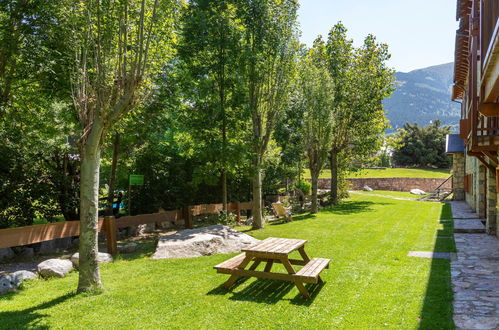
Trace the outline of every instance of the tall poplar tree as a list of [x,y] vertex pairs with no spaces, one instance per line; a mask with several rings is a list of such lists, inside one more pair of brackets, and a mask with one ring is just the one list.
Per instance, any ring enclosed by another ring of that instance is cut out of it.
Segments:
[[390,58],[387,45],[376,42],[375,36],[369,35],[365,40],[363,45],[357,49],[353,47],[352,42],[346,35],[347,29],[339,22],[330,31],[326,45],[328,68],[335,83],[335,96],[333,104],[333,133],[330,151],[331,185],[331,200],[333,204],[338,204],[339,183],[348,161],[354,159],[361,161],[366,159],[368,155],[379,149],[383,132],[387,125],[382,100],[390,96],[393,91],[394,77],[394,71],[387,67],[386,61]]
[[213,164],[220,173],[221,183],[223,210],[227,211],[228,196],[227,177],[235,150],[234,146],[241,131],[241,122],[246,119],[241,110],[241,99],[243,92],[241,74],[241,58],[242,54],[241,41],[243,34],[243,28],[237,15],[237,2],[233,0],[194,0],[189,2],[184,18],[184,22],[179,49],[181,79],[185,88],[183,95],[186,106],[185,116],[181,117],[182,122],[192,138],[192,144],[196,146],[198,159],[204,159],[209,166],[206,171],[213,171]]
[[331,144],[333,120],[333,113],[332,108],[334,97],[334,84],[327,68],[325,49],[324,43],[319,37],[314,43],[314,45],[302,59],[299,64],[298,76],[296,88],[298,96],[298,100],[297,104],[301,109],[303,113],[302,141],[308,161],[308,166],[311,174],[312,186],[312,194],[311,213],[318,213],[318,178],[328,158],[328,154]]
[[262,171],[265,155],[276,124],[288,103],[290,86],[292,80],[297,48],[297,18],[298,0],[241,0],[241,17],[245,30],[244,46],[245,58],[245,76],[248,86],[248,108],[251,115],[252,125],[252,135],[250,139],[252,158],[253,228],[258,229],[264,227],[264,219],[262,213]]

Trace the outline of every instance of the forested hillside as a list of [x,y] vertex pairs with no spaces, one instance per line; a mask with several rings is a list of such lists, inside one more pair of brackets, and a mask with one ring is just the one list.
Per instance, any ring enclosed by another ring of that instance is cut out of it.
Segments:
[[392,127],[391,131],[402,127],[405,122],[416,123],[422,126],[426,126],[436,119],[439,119],[443,125],[450,125],[456,128],[460,115],[460,108],[459,104],[450,100],[451,96],[451,88],[453,77],[453,63],[444,64],[416,70],[406,73],[400,72],[396,72],[397,82],[396,90],[390,98],[384,101],[385,108],[387,112],[387,116],[391,123]]

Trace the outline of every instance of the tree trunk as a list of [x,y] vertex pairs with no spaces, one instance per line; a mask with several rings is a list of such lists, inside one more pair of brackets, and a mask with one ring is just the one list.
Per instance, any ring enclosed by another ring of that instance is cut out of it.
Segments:
[[[113,150],[112,161],[111,174],[110,178],[108,195],[107,204],[108,204],[107,211],[107,215],[111,217],[114,213],[113,211],[114,197],[115,184],[116,178],[116,173],[118,157],[119,149],[120,137],[120,133],[115,133],[115,138],[113,142]],[[118,207],[119,210],[119,204]]]
[[331,203],[334,205],[338,204],[338,171],[337,152],[333,149],[330,154],[331,177],[331,189],[330,187]]
[[318,212],[318,180],[319,174],[311,171],[312,191],[311,211],[312,215]]
[[256,173],[253,178],[253,205],[252,209],[253,221],[253,229],[262,229],[264,226],[262,211],[262,206],[261,202],[262,198],[261,181],[262,177],[261,173],[261,169],[258,168]]
[[100,120],[96,118],[86,140],[81,147],[81,172],[80,195],[80,235],[79,252],[80,256],[79,263],[79,275],[78,292],[85,292],[94,291],[102,288],[98,263],[97,264],[98,242],[98,205],[99,183],[100,155],[101,142],[103,131],[103,126]]
[[227,173],[225,169],[225,167],[222,171],[222,194],[223,210],[226,214],[228,209],[227,184]]

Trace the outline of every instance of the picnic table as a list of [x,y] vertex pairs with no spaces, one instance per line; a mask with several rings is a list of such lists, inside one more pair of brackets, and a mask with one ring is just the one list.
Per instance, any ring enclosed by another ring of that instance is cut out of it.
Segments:
[[[270,237],[254,245],[242,250],[242,253],[215,266],[216,272],[231,275],[224,285],[228,290],[235,282],[239,278],[243,276],[290,281],[295,283],[296,286],[305,299],[311,298],[303,283],[323,283],[320,274],[324,269],[329,267],[330,259],[318,258],[309,259],[304,247],[308,240],[279,238]],[[284,273],[272,272],[273,263],[280,263],[285,267],[287,274]],[[290,259],[288,255],[295,251],[298,251],[302,259]],[[265,267],[263,271],[255,270],[262,262],[266,263]],[[292,265],[304,266],[296,272]],[[244,269],[252,262],[253,262],[248,269]]]

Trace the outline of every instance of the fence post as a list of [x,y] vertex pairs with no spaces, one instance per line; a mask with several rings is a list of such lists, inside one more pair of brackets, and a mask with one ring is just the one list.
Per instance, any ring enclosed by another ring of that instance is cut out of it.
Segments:
[[193,228],[192,217],[191,207],[189,206],[187,206],[182,209],[183,217],[185,222],[185,226],[187,229],[191,229]]
[[116,230],[117,232],[116,220],[114,216],[106,216],[104,219],[106,235],[106,241],[108,253],[112,255],[116,255],[118,251],[117,250],[117,243]]
[[236,204],[236,219],[237,223],[240,223],[241,215],[241,206],[239,200]]

